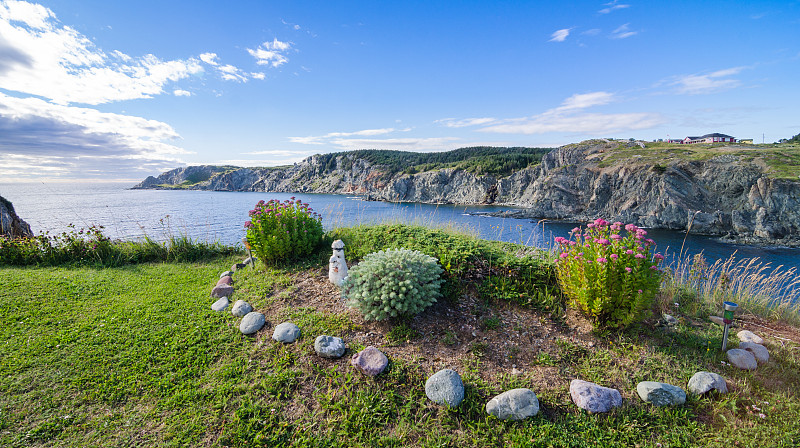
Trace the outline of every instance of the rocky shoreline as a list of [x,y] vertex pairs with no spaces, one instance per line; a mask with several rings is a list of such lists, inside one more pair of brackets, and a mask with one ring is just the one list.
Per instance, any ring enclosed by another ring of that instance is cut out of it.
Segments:
[[284,168],[248,168],[199,166],[175,169],[156,177],[151,176],[134,188],[171,188],[225,191],[257,191],[359,195],[378,201],[476,205],[487,204],[518,208],[497,216],[521,218],[587,222],[599,216],[644,227],[673,230],[689,230],[693,233],[721,237],[727,242],[773,246],[800,247],[800,181],[771,177],[764,163],[759,163],[753,154],[741,155],[741,148],[714,147],[716,155],[707,160],[667,159],[615,158],[629,144],[599,140],[593,140],[558,148],[545,155],[540,164],[517,171],[506,177],[478,175],[454,167],[412,174],[389,172],[383,167],[348,153],[337,154],[334,166],[321,164],[320,156],[312,156],[299,163]]

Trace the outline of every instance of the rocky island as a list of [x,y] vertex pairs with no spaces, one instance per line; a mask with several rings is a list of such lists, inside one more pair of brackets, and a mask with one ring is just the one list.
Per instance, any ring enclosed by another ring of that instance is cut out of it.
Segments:
[[722,236],[733,241],[767,245],[800,246],[800,152],[797,145],[676,144],[635,142],[601,139],[566,145],[555,149],[529,148],[465,148],[445,153],[420,154],[407,152],[366,150],[315,155],[291,166],[262,168],[243,168],[228,166],[193,166],[172,170],[155,177],[151,176],[133,188],[188,189],[235,191],[296,192],[361,195],[370,200],[458,204],[483,204],[506,205],[515,208],[499,214],[517,218],[588,221],[600,216],[646,227],[689,231],[693,233]]

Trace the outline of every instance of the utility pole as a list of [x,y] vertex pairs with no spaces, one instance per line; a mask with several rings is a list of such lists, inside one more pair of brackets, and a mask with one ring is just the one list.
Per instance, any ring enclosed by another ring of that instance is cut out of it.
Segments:
[[765,143],[765,135],[766,134],[762,133],[762,144]]

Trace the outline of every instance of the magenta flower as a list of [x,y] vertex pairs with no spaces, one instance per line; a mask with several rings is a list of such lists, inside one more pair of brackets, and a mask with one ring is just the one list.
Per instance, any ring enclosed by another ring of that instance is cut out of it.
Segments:
[[616,254],[611,254],[610,257],[611,259],[616,260],[618,259],[618,255]]
[[598,263],[606,263],[608,260],[604,257],[598,257],[597,260]]
[[570,255],[566,252],[562,253],[561,253],[559,257],[563,259],[564,258],[566,258]]
[[580,233],[580,230],[582,230],[578,227],[576,227],[571,230],[571,233]]
[[623,237],[618,234],[614,234],[610,236],[611,239],[617,241],[621,240],[622,238]]
[[606,239],[600,239],[595,241],[597,242],[597,243],[605,246],[610,244],[610,241]]
[[638,228],[638,227],[632,224],[629,224],[625,225],[625,230],[632,233],[639,229]]
[[627,251],[626,249],[626,254],[629,255],[633,255],[634,253],[634,251],[629,249]]
[[631,273],[632,272],[632,268],[628,267],[625,267],[625,269],[627,273]]
[[646,257],[642,254],[637,254],[636,253],[635,258],[640,259],[642,259]]
[[639,294],[642,294],[643,292],[640,288],[638,291]]
[[557,237],[553,240],[557,243],[560,244],[564,244],[568,241],[565,238],[561,237]]
[[664,256],[659,253],[657,253],[654,255],[654,259],[661,260],[665,259],[664,258]]

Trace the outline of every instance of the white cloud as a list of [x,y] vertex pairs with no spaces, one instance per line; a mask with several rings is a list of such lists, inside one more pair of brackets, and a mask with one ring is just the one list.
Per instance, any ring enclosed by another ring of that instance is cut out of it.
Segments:
[[598,13],[603,14],[607,14],[615,10],[623,9],[628,8],[631,6],[627,4],[620,4],[619,5],[618,0],[614,0],[613,2],[607,3],[603,5],[607,7],[598,11]]
[[551,38],[548,42],[563,42],[569,36],[571,29],[569,28],[567,29],[561,29],[556,31],[552,33]]
[[266,75],[262,72],[254,72],[249,74],[253,79],[264,80]]
[[436,123],[442,124],[447,127],[453,128],[457,128],[480,125],[491,123],[497,120],[494,118],[485,117],[483,118],[469,118],[463,119],[447,118],[433,121]]
[[290,49],[292,44],[288,42],[282,42],[276,38],[271,42],[268,41],[263,43],[256,49],[246,49],[256,59],[256,63],[260,65],[270,65],[273,67],[278,67],[288,62],[288,58],[283,54]]
[[214,66],[218,66],[218,55],[215,53],[206,52],[208,53],[203,53],[199,55],[200,60],[207,64]]
[[184,163],[178,157],[189,152],[181,148],[165,142],[179,138],[175,130],[163,122],[132,116],[101,112],[90,108],[59,105],[36,98],[17,98],[0,93],[0,177],[26,177],[57,176],[73,178],[100,177],[140,177],[144,174],[162,171]]
[[610,103],[615,100],[614,94],[606,92],[593,92],[585,94],[575,94],[563,101],[561,105],[536,116],[500,120],[479,130],[484,132],[524,134],[540,134],[554,132],[561,132],[587,134],[600,134],[617,131],[646,129],[651,128],[663,123],[664,119],[659,114],[651,113],[620,113],[614,114],[580,113],[585,109]]
[[729,77],[735,75],[747,68],[742,66],[720,70],[706,74],[695,74],[679,76],[676,80],[669,84],[677,87],[677,93],[694,95],[697,94],[706,94],[713,93],[738,87],[742,83],[738,80]]
[[454,137],[435,137],[433,138],[400,138],[378,139],[335,139],[331,143],[343,150],[372,149],[402,150],[407,151],[430,151],[434,152],[439,151],[446,151],[459,148],[465,145],[460,138]]
[[0,64],[0,84],[6,90],[44,97],[60,104],[79,103],[94,105],[116,101],[145,98],[164,93],[164,85],[203,71],[196,59],[163,61],[152,55],[134,58],[117,51],[108,54],[99,49],[87,38],[73,28],[60,24],[51,10],[41,6],[25,2],[9,1],[0,1],[0,34],[3,38],[0,53],[11,53],[15,58]]
[[188,91],[180,89],[175,89],[172,93],[176,96],[192,96],[192,93]]
[[223,80],[231,81],[246,82],[248,79],[246,75],[238,68],[232,65],[227,64],[225,65],[219,65],[217,68],[221,75]]
[[394,128],[383,128],[379,129],[370,129],[351,132],[334,132],[319,136],[295,137],[289,137],[289,141],[293,143],[307,144],[320,145],[330,143],[331,139],[335,138],[355,136],[370,136],[383,135],[395,132],[405,132],[410,130],[410,128],[402,129],[399,130]]
[[630,37],[638,34],[638,31],[631,31],[629,27],[629,23],[627,23],[622,25],[613,31],[610,37],[613,39],[622,39]]

